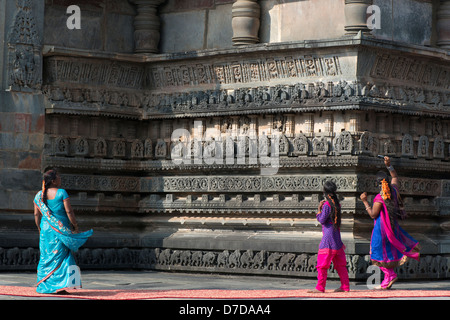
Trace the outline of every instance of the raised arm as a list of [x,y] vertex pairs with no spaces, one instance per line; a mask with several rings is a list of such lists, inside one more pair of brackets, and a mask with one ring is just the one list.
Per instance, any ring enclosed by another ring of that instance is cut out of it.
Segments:
[[360,195],[360,198],[364,204],[367,212],[372,219],[376,219],[378,216],[382,208],[382,204],[378,202],[374,202],[373,207],[370,207],[370,205],[367,199],[367,193],[365,192]]
[[391,181],[391,185],[395,185],[398,189],[399,185],[399,181],[398,176],[393,166],[391,165],[390,158],[386,156],[385,158],[384,156],[384,161],[386,166],[389,171],[392,178]]

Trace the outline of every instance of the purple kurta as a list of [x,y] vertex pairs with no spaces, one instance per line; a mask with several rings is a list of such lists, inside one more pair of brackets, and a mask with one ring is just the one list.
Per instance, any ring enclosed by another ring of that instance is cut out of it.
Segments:
[[332,208],[329,202],[325,202],[322,208],[322,212],[317,215],[317,219],[322,225],[322,231],[323,235],[319,246],[319,250],[325,249],[338,250],[344,247],[343,243],[341,239],[340,231],[339,227],[338,229],[334,228],[331,219],[331,212]]

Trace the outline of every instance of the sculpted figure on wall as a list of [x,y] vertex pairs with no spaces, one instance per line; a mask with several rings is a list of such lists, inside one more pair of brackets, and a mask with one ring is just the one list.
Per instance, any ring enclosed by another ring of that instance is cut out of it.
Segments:
[[8,65],[9,75],[8,84],[12,90],[19,91],[26,89],[30,90],[40,90],[42,83],[42,60],[41,51],[42,41],[33,9],[33,2],[30,0],[16,0],[17,12],[14,19],[14,23],[8,36]]

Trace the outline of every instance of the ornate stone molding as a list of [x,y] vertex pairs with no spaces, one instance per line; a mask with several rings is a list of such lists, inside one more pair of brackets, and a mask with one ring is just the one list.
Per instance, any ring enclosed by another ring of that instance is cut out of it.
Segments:
[[[162,193],[210,193],[215,194],[222,193],[244,193],[248,194],[259,193],[290,193],[294,192],[303,193],[322,193],[323,183],[328,180],[334,181],[337,185],[340,193],[355,193],[364,191],[375,193],[379,191],[375,176],[369,175],[328,175],[324,174],[310,175],[304,175],[250,176],[227,176],[221,175],[204,177],[200,176],[182,176],[172,177],[168,176],[150,177],[97,176],[93,175],[71,174],[62,174],[63,188],[74,191],[99,192]],[[429,196],[439,196],[442,192],[442,180],[411,178],[401,178],[399,189],[402,195]]]
[[340,81],[336,83],[330,82],[326,84],[321,82],[305,84],[299,83],[292,85],[271,87],[245,88],[233,90],[222,90],[196,91],[188,93],[154,94],[149,91],[137,91],[67,88],[62,90],[58,87],[48,86],[43,90],[48,98],[48,110],[54,113],[114,116],[142,119],[174,118],[183,117],[214,116],[232,114],[246,114],[284,112],[288,110],[292,112],[302,112],[320,111],[326,108],[332,110],[357,110],[366,109],[363,105],[370,105],[375,110],[416,115],[425,115],[428,111],[441,116],[449,117],[450,95],[447,91],[423,89],[419,87],[380,85],[369,83],[363,85],[357,82]]
[[443,89],[450,89],[450,68],[430,61],[421,61],[409,56],[384,53],[379,52],[376,56],[375,61],[370,72],[370,77],[382,79],[391,82],[398,81],[402,83],[407,83],[413,86],[419,86],[422,88],[427,89],[432,87],[436,90]]
[[342,76],[340,57],[336,55],[329,55],[323,56],[315,54],[309,55],[291,55],[287,56],[283,54],[281,57],[257,58],[247,61],[240,59],[234,61],[222,63],[221,62],[203,63],[188,63],[180,65],[153,66],[148,69],[148,73],[151,89],[160,90],[174,88],[183,86],[220,85],[224,86],[229,85],[265,82],[292,78],[290,79],[331,77]]
[[[155,270],[171,270],[195,272],[230,273],[261,275],[311,277],[316,277],[317,254],[305,252],[286,252],[258,250],[224,250],[220,251],[204,250],[194,250],[163,248],[82,248],[75,254],[78,264],[85,270],[102,268],[117,269],[127,269],[131,268]],[[421,256],[420,262],[411,259],[397,270],[399,277],[405,279],[443,279],[449,276],[450,268],[448,258],[440,255]],[[0,248],[0,270],[4,271],[13,270],[35,270],[39,259],[39,249],[30,247],[25,249],[14,247],[16,248]],[[347,268],[351,279],[366,279],[369,275],[366,270],[371,264],[369,255],[348,254],[346,257],[347,261]],[[329,278],[338,278],[336,270],[332,267],[329,271]]]
[[[114,61],[103,59],[83,59],[67,56],[62,57],[47,57],[45,60],[45,82],[54,84],[54,90],[53,94],[60,99],[64,98],[66,88],[71,88],[83,84],[90,88],[95,87],[95,90],[100,91],[112,88],[139,90],[144,88],[145,71],[140,63],[125,61]],[[94,93],[89,97],[95,102],[98,94]]]

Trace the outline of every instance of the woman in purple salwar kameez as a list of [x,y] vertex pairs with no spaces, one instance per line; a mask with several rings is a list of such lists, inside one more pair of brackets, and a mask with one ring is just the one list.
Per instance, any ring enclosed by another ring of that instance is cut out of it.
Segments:
[[370,255],[373,264],[379,266],[385,275],[384,279],[378,289],[390,289],[393,284],[397,279],[397,275],[394,270],[394,268],[403,264],[410,258],[419,260],[419,247],[418,242],[399,226],[398,219],[405,219],[405,213],[400,195],[398,191],[398,177],[395,169],[391,166],[389,157],[385,157],[384,160],[392,178],[390,182],[386,173],[380,171],[377,175],[377,179],[381,190],[374,199],[372,208],[367,201],[367,193],[365,192],[360,196],[371,218],[374,219],[374,227],[371,239]]
[[331,181],[326,181],[323,188],[325,200],[320,202],[317,215],[317,220],[321,223],[323,236],[319,246],[317,262],[318,281],[315,289],[309,291],[310,293],[325,292],[326,283],[328,270],[332,261],[335,270],[337,271],[341,281],[341,286],[334,292],[345,292],[350,291],[346,257],[344,249],[346,249],[341,239],[340,231],[341,219],[341,207],[338,198],[336,194],[337,188],[336,184]]

